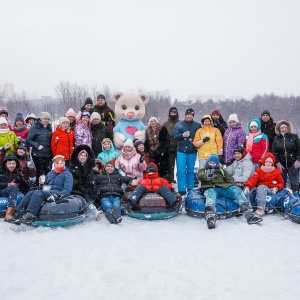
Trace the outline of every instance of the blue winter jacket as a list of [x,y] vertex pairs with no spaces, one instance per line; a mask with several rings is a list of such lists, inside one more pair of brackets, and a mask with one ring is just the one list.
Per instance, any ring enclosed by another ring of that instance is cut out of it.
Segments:
[[53,170],[50,171],[46,176],[44,185],[50,185],[51,187],[50,191],[48,191],[52,194],[60,194],[66,196],[70,195],[72,190],[73,184],[73,177],[68,168],[65,168],[61,173],[57,173]]
[[[178,122],[175,127],[172,135],[173,139],[178,140],[178,144],[177,151],[188,154],[196,153],[198,149],[194,147],[193,142],[196,131],[201,127],[200,123],[196,122],[197,121],[188,122],[184,120],[179,122]],[[188,137],[183,137],[183,135],[182,134],[186,131],[190,131],[190,136]]]
[[[51,144],[52,132],[52,128],[50,124],[48,124],[45,128],[42,123],[40,119],[37,119],[37,120],[32,127],[31,127],[26,140],[27,144],[31,147],[32,147],[32,157],[52,157]],[[42,145],[44,148],[40,150],[37,149],[39,145]]]

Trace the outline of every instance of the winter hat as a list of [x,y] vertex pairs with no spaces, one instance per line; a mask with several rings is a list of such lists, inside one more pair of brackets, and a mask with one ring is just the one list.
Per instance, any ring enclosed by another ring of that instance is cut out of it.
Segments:
[[89,104],[93,105],[93,102],[91,98],[86,98],[84,106],[85,105]]
[[157,172],[157,171],[156,167],[152,164],[149,164],[146,170],[147,173],[153,173]]
[[134,143],[134,147],[137,149],[139,145],[143,145],[141,144],[145,145],[144,144],[142,141],[138,140]]
[[256,121],[252,120],[249,125],[249,127],[254,126],[258,127],[258,123]]
[[17,149],[21,149],[25,151],[26,152],[27,151],[27,147],[25,143],[20,143],[17,148]]
[[55,156],[54,156],[52,161],[58,163],[60,161],[66,162],[65,161],[65,157],[62,155],[57,155]]
[[134,147],[132,139],[127,139],[124,144],[123,147],[124,148],[126,146],[130,146],[131,148],[135,148]]
[[239,121],[236,113],[232,113],[234,114],[230,114],[228,120],[228,124],[230,121],[234,121],[238,123]]
[[68,122],[66,123],[70,124],[70,122],[68,118],[66,117],[62,117],[60,118],[59,119],[59,123],[61,126],[64,122]]
[[104,138],[101,143],[102,144],[103,144],[107,142],[111,144],[112,144],[112,143],[111,139],[107,138]]
[[216,115],[220,116],[220,111],[216,109],[212,111],[211,115]]
[[265,162],[267,158],[271,158],[273,162],[273,166],[275,163],[275,159],[274,155],[270,152],[267,152],[263,158],[262,159],[262,164],[265,165]]
[[51,117],[49,113],[47,112],[42,112],[40,113],[40,117],[41,121],[43,119],[51,119]]
[[29,119],[34,119],[35,120],[38,118],[34,115],[36,114],[30,113],[32,114],[28,114],[25,119],[25,122],[28,122]]
[[18,121],[20,121],[24,123],[24,117],[22,113],[17,113],[15,118],[15,122]]
[[102,99],[106,101],[106,99],[104,95],[100,94],[97,96],[97,100]]
[[3,106],[4,107],[0,107],[0,115],[5,114],[8,116],[8,112],[7,108]]
[[211,169],[213,167],[211,166],[207,163],[212,162],[216,163],[216,166],[213,168],[219,168],[220,163],[219,160],[218,156],[215,154],[211,154],[208,158],[205,166],[207,169]]
[[201,120],[202,125],[203,124],[205,120],[209,120],[212,124],[212,121],[210,115],[204,115],[202,119]]
[[233,153],[238,152],[242,154],[244,153],[244,148],[241,146],[239,146],[235,148],[233,152]]
[[73,108],[71,108],[66,112],[65,116],[68,117],[72,117],[76,118],[76,113]]
[[261,115],[262,116],[265,114],[269,115],[270,116],[271,116],[269,111],[268,110],[264,110]]
[[155,117],[150,117],[148,121],[148,123],[149,127],[152,120],[156,120],[157,124],[158,123],[158,119]]
[[115,169],[115,165],[114,161],[111,160],[107,162],[105,166],[110,165],[112,165]]
[[84,116],[88,116],[90,119],[90,113],[89,112],[85,110],[85,111],[82,112],[81,118]]
[[99,113],[97,112],[93,112],[91,115],[90,119],[91,123],[94,119],[99,119],[101,122],[101,117]]
[[190,108],[188,108],[185,113],[185,116],[189,114],[193,115],[194,117],[195,114],[194,109]]
[[8,123],[5,117],[0,117],[0,124],[6,124],[7,126]]

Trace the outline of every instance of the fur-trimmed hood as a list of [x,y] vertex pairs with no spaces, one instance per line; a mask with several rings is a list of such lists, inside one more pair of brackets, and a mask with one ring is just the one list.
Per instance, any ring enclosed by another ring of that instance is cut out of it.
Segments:
[[88,153],[88,157],[86,163],[84,164],[89,166],[89,168],[93,168],[95,165],[95,156],[92,150],[89,146],[85,145],[80,145],[76,147],[75,148],[73,152],[71,157],[70,164],[74,165],[78,165],[79,164],[78,157],[79,153],[83,150],[84,150]]
[[278,136],[280,133],[280,126],[284,124],[287,125],[288,129],[288,132],[291,133],[292,133],[293,128],[291,123],[289,121],[283,120],[279,120],[281,121],[278,121],[275,127],[275,132]]

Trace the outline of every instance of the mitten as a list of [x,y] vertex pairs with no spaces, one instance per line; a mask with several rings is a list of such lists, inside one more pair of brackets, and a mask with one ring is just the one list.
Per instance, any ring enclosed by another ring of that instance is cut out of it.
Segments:
[[144,155],[141,155],[139,161],[141,164],[143,162],[145,158],[144,159]]

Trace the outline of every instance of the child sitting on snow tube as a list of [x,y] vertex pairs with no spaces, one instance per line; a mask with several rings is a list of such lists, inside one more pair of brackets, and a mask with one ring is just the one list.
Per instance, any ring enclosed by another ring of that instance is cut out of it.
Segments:
[[213,154],[208,158],[204,168],[198,171],[197,177],[201,182],[201,189],[204,193],[206,199],[205,212],[205,216],[207,223],[209,229],[215,228],[216,216],[216,201],[218,197],[224,197],[231,198],[235,200],[239,203],[240,207],[240,211],[243,212],[244,216],[249,224],[254,224],[262,221],[262,218],[256,216],[249,202],[246,198],[241,189],[235,185],[231,177],[227,171],[220,168],[219,160],[217,155]]
[[95,179],[95,182],[97,190],[97,194],[100,194],[100,198],[101,206],[104,212],[106,217],[110,223],[115,224],[122,222],[121,211],[121,198],[124,193],[122,186],[123,183],[130,183],[132,180],[132,178],[127,176],[122,176],[119,172],[115,167],[115,163],[112,161],[106,162],[106,164],[102,174],[98,174]]
[[280,170],[274,167],[275,159],[274,155],[268,151],[262,160],[262,166],[257,169],[254,174],[245,184],[244,193],[246,196],[249,194],[250,190],[256,187],[256,196],[257,208],[255,212],[258,216],[262,217],[264,214],[266,202],[267,194],[275,194],[279,191],[283,189],[284,183]]
[[179,213],[182,210],[183,202],[178,200],[172,192],[173,189],[171,184],[169,184],[167,180],[163,178],[158,176],[158,168],[154,163],[150,163],[146,170],[145,178],[139,181],[136,189],[132,192],[128,198],[127,207],[130,211],[134,204],[140,200],[145,193],[156,193],[162,196],[175,211]]

